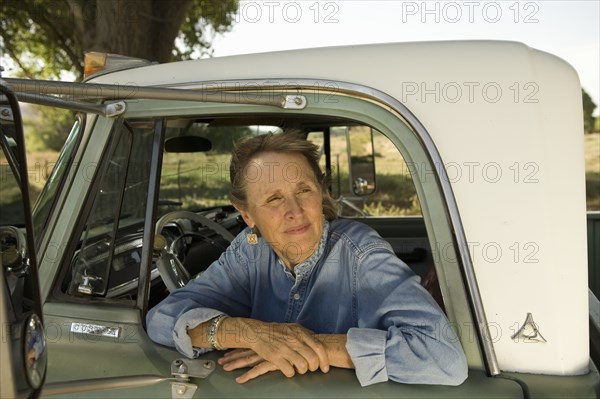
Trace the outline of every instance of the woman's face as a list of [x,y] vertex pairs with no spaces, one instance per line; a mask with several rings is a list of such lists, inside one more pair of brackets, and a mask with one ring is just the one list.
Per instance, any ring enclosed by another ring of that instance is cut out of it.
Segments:
[[257,228],[263,237],[271,246],[283,262],[290,268],[307,259],[316,249],[321,238],[323,225],[322,196],[320,188],[315,176],[306,159],[301,154],[292,154],[268,152],[255,156],[243,172],[246,181],[247,209],[239,209],[248,226]]

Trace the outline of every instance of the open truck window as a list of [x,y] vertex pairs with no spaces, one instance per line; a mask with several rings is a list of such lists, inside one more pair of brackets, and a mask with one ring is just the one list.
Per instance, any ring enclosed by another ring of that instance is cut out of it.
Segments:
[[[236,140],[268,132],[276,133],[291,125],[304,131],[307,138],[320,147],[322,170],[328,172],[330,192],[336,202],[339,217],[357,217],[366,222],[369,218],[400,217],[395,223],[406,223],[410,231],[406,235],[387,236],[399,257],[414,269],[443,308],[443,303],[424,222],[419,213],[417,194],[408,168],[401,154],[391,141],[380,132],[361,122],[333,117],[255,117],[250,122],[246,116],[192,116],[166,117],[156,212],[156,218],[174,214],[157,232],[171,256],[168,267],[185,276],[182,283],[199,274],[220,256],[231,240],[208,226],[199,223],[195,218],[205,217],[220,225],[233,237],[245,226],[229,199],[229,171],[232,145]],[[57,293],[65,298],[120,301],[124,304],[136,303],[140,278],[145,210],[148,206],[149,177],[153,166],[150,161],[156,118],[117,119],[110,129],[106,149],[94,168],[86,168],[85,175],[91,182],[85,207],[77,224],[82,233],[75,233],[76,244],[69,247],[72,254],[63,264],[62,283]],[[161,278],[162,261],[155,252],[150,273],[151,285],[149,307],[166,297],[169,287]],[[192,214],[201,215],[189,219]]]

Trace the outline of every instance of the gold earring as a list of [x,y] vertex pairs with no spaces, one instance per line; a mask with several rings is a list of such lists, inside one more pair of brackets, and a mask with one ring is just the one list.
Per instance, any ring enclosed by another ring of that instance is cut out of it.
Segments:
[[250,233],[249,233],[246,235],[247,243],[251,245],[255,245],[258,244],[258,237],[256,233],[255,232],[254,227],[252,227]]

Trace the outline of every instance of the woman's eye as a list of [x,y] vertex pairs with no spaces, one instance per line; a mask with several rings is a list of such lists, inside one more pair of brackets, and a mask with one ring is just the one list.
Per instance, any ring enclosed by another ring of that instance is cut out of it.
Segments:
[[298,192],[303,193],[307,193],[313,191],[309,188],[308,187],[300,189],[300,191]]
[[281,197],[276,196],[274,197],[270,197],[267,201],[267,203],[273,203],[279,200]]

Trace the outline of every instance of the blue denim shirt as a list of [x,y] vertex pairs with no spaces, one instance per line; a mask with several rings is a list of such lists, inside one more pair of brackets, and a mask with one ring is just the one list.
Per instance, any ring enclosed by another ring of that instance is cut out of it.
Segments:
[[185,356],[193,358],[208,350],[193,347],[186,331],[220,314],[257,319],[267,322],[297,323],[317,333],[347,334],[347,349],[355,366],[357,377],[362,386],[389,380],[406,383],[459,385],[467,378],[467,362],[459,341],[445,316],[428,292],[421,287],[419,279],[406,264],[396,257],[390,245],[370,227],[352,220],[335,220],[329,223],[325,220],[320,244],[312,256],[295,267],[292,274],[279,260],[272,248],[261,238],[256,246],[246,243],[247,229],[238,235],[221,257],[203,273],[182,288],[175,291],[150,311],[147,317],[148,334],[155,342],[174,347]]

